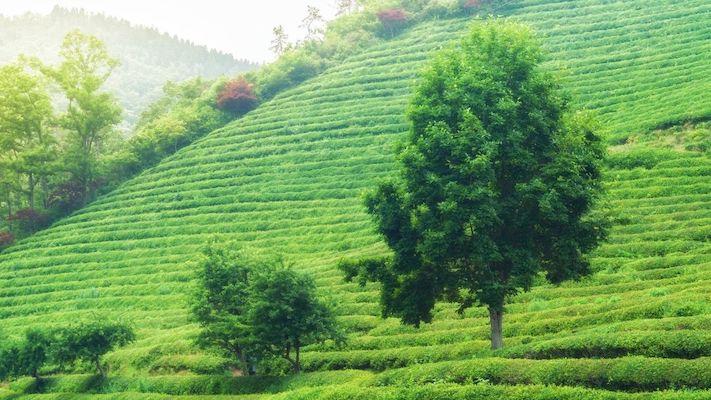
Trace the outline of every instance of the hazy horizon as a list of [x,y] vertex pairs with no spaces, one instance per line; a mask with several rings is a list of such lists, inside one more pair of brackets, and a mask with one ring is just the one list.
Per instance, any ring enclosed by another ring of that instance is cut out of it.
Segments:
[[0,0],[0,15],[9,16],[18,16],[29,12],[47,15],[56,5],[67,9],[80,8],[92,13],[100,13],[125,20],[135,25],[141,25],[154,28],[163,33],[177,36],[195,43],[233,55],[236,59],[244,59],[255,62],[268,62],[275,58],[273,53],[269,50],[273,26],[283,25],[291,41],[302,39],[305,34],[299,26],[306,13],[307,6],[311,5],[319,8],[326,19],[332,18],[335,13],[335,0],[296,0],[290,1],[262,0],[257,4],[245,1],[236,1],[204,0],[198,3],[185,0],[176,0],[169,3],[153,0],[33,0],[29,1],[7,0]]

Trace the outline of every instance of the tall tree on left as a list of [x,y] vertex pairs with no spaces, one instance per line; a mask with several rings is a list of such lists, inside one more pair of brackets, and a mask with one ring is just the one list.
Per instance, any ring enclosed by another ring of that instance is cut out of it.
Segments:
[[67,131],[65,141],[64,158],[63,162],[72,179],[81,189],[82,202],[86,201],[96,180],[100,156],[105,153],[112,134],[116,133],[115,127],[121,120],[122,111],[116,99],[112,94],[102,91],[102,87],[113,71],[119,64],[118,60],[111,57],[102,41],[95,37],[76,30],[67,33],[60,50],[61,62],[56,66],[49,66],[36,62],[42,72],[60,87],[68,102],[67,109],[59,118],[59,125]]
[[47,181],[53,173],[53,163],[56,158],[56,140],[50,129],[52,117],[52,105],[45,86],[40,78],[31,74],[18,63],[0,67],[0,189],[4,198],[0,200],[5,206],[8,214],[12,214],[14,206],[32,208],[37,207],[37,186],[41,186],[43,199],[47,194]]

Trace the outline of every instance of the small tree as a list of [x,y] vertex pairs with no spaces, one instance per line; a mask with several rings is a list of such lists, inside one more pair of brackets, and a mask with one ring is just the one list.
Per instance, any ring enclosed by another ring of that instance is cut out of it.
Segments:
[[282,55],[285,51],[289,48],[288,37],[282,25],[279,25],[273,28],[273,38],[271,42],[270,49],[278,56]]
[[318,8],[310,5],[307,5],[307,15],[302,21],[301,27],[306,30],[306,40],[320,40],[324,32],[324,28],[323,25],[325,21]]
[[406,11],[400,8],[390,8],[382,10],[377,13],[377,17],[380,22],[384,32],[389,37],[393,37],[408,24],[409,17]]
[[10,378],[16,378],[24,376],[30,376],[38,379],[40,369],[47,363],[50,357],[50,350],[52,342],[52,333],[37,329],[29,329],[25,334],[23,339],[14,343],[6,344],[0,350],[0,380]]
[[249,354],[252,343],[250,328],[246,321],[249,288],[249,279],[254,267],[253,262],[247,259],[242,253],[228,251],[212,244],[203,249],[203,255],[197,269],[197,289],[194,294],[191,308],[194,318],[200,325],[202,329],[197,340],[200,347],[217,349],[238,363],[249,375],[254,373],[253,356]]
[[342,342],[342,336],[338,329],[332,311],[316,297],[316,286],[311,278],[284,267],[277,267],[256,273],[250,288],[250,300],[248,318],[255,341],[268,353],[284,358],[290,363],[294,372],[298,374],[301,370],[300,350],[303,346],[332,339]]
[[300,371],[300,351],[302,346],[330,339],[342,340],[331,311],[315,297],[315,285],[311,279],[283,267],[281,263],[274,260],[247,257],[243,252],[229,251],[211,244],[204,249],[197,273],[197,289],[193,298],[192,314],[202,328],[198,338],[198,344],[204,347],[217,349],[238,363],[248,374],[254,374],[260,357],[267,355],[282,357],[290,362],[295,373]]
[[390,258],[341,263],[348,280],[356,276],[381,282],[383,314],[399,316],[405,323],[417,325],[431,320],[435,302],[441,299],[458,302],[461,311],[477,303],[489,308],[492,349],[503,347],[502,324],[505,300],[520,291],[529,289],[540,271],[553,283],[589,274],[590,270],[585,254],[595,248],[606,235],[606,221],[591,215],[591,209],[601,191],[600,166],[604,148],[589,119],[581,114],[572,114],[554,79],[539,67],[543,53],[529,29],[516,24],[493,22],[475,24],[460,46],[437,56],[425,73],[408,109],[411,131],[399,152],[400,175],[367,196],[365,204],[394,255]]
[[43,367],[50,357],[50,347],[52,343],[51,334],[47,332],[37,329],[31,329],[26,332],[24,341],[21,346],[18,356],[18,364],[16,372],[17,376],[28,375],[37,378],[39,375],[39,370]]
[[339,16],[350,14],[359,10],[359,3],[355,0],[336,0],[336,15]]
[[17,370],[20,348],[18,344],[5,342],[0,344],[0,381],[3,381],[14,378]]
[[135,340],[134,330],[126,324],[101,321],[92,321],[78,324],[61,330],[54,344],[52,352],[55,360],[62,365],[72,364],[78,361],[82,361],[91,363],[99,375],[104,376],[107,372],[101,361],[101,357],[116,348],[129,344]]
[[232,113],[236,115],[241,115],[255,108],[258,104],[258,100],[254,90],[254,86],[241,76],[238,78],[227,82],[219,93],[216,102],[218,108]]

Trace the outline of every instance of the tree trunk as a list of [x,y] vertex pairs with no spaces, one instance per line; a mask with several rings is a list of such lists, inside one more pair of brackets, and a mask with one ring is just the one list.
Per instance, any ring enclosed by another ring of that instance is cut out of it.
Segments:
[[42,194],[41,199],[43,208],[46,209],[49,207],[48,200],[48,181],[46,176],[41,176],[40,179],[40,187]]
[[7,214],[8,220],[12,215],[12,209],[13,211],[12,204],[13,197],[12,194],[11,189],[8,188],[7,201],[8,216]]
[[100,358],[95,358],[94,362],[95,364],[95,366],[100,377],[101,376],[105,376],[105,372],[101,365],[100,360]]
[[494,350],[502,348],[503,346],[502,326],[503,320],[503,310],[501,309],[489,307],[489,311],[491,334],[491,348]]
[[28,175],[28,198],[29,208],[34,208],[35,196],[35,188],[36,184],[35,183],[34,176],[31,172]]
[[297,343],[295,347],[295,355],[294,372],[297,374],[301,373],[300,356],[300,345]]

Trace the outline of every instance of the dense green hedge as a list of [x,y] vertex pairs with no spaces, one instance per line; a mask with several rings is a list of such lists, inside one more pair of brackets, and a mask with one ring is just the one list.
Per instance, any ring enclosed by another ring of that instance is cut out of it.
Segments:
[[613,359],[584,359],[530,360],[489,358],[418,365],[384,372],[376,376],[377,385],[411,387],[435,382],[466,384],[486,381],[495,384],[534,384],[572,386],[580,386],[618,390],[650,390],[687,388],[706,389],[711,388],[711,358],[702,358],[694,360],[668,359],[637,357],[626,357]]
[[562,358],[615,357],[630,355],[640,355],[650,357],[677,358],[693,358],[711,356],[711,332],[703,331],[653,331],[649,332],[629,332],[609,334],[597,333],[552,339],[530,344],[508,347],[497,353],[508,357],[518,357],[540,359]]
[[13,394],[4,394],[0,391],[0,399],[46,400],[83,399],[120,400],[197,399],[216,399],[249,400],[254,399],[293,400],[496,400],[504,399],[509,400],[707,400],[711,394],[709,391],[664,391],[648,393],[624,393],[599,390],[551,386],[512,386],[480,384],[463,386],[448,384],[436,384],[413,387],[365,387],[347,384],[313,388],[305,388],[274,395],[202,396],[182,396],[128,392],[99,395],[93,394],[77,394],[57,393],[41,395],[26,395],[19,397]]
[[92,375],[68,375],[35,379],[27,378],[11,383],[9,387],[13,392],[26,394],[37,393],[84,393],[105,394],[126,392],[145,393],[158,393],[172,395],[190,395],[276,393],[307,387],[315,387],[357,382],[372,379],[372,373],[364,371],[335,371],[333,372],[317,372],[285,377],[251,376],[232,377],[225,375],[172,375],[131,377],[113,376],[104,378]]

